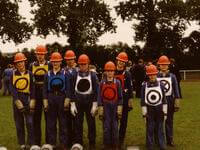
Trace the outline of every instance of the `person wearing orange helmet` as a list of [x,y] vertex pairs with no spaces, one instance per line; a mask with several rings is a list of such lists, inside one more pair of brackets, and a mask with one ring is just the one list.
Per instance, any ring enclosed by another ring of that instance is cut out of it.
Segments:
[[159,67],[160,71],[158,74],[158,75],[157,79],[165,85],[165,93],[168,104],[168,110],[167,119],[165,123],[166,136],[167,144],[168,145],[172,147],[176,145],[174,145],[173,136],[173,124],[174,112],[178,111],[180,106],[179,105],[179,101],[180,97],[177,80],[174,74],[170,73],[169,70],[170,61],[167,56],[164,55],[159,58],[157,63]]
[[[73,73],[74,75],[74,71],[75,73],[77,69],[76,64],[76,56],[73,50],[67,50],[65,53],[65,58],[64,56],[66,63],[66,64],[65,68],[64,68],[69,77],[70,79]],[[69,147],[71,147],[73,143],[75,133],[74,130],[74,118],[72,114],[71,115],[70,111],[67,111],[67,120],[68,136],[68,143]]]
[[115,64],[111,61],[108,61],[105,65],[104,69],[106,74],[105,78],[101,80],[99,87],[98,97],[98,101],[99,119],[103,121],[103,136],[104,150],[113,149],[118,149],[119,138],[118,119],[119,117],[120,119],[122,115],[122,111],[121,111],[123,103],[122,89],[120,81],[115,78],[114,76],[116,68]]
[[76,56],[73,50],[67,50],[65,53],[65,57],[64,57],[66,61],[66,65],[67,63],[66,68],[69,72],[73,72],[71,71],[76,67],[76,63],[75,59],[76,61]]
[[120,121],[119,138],[119,142],[121,146],[123,145],[125,137],[127,125],[128,119],[128,112],[132,109],[133,105],[132,107],[133,90],[132,79],[130,72],[127,70],[126,69],[126,64],[128,61],[128,56],[125,52],[120,52],[116,58],[116,69],[115,76],[121,83],[123,91],[123,104],[122,117]]
[[159,144],[161,150],[165,150],[166,148],[164,133],[163,124],[167,116],[167,103],[164,90],[164,85],[160,82],[157,79],[158,70],[157,70],[156,66],[151,64],[152,65],[146,66],[146,73],[149,78],[149,81],[147,81],[142,84],[141,93],[141,101],[142,113],[144,120],[145,118],[146,132],[146,145],[148,150],[153,150],[154,135],[154,131],[155,129],[158,131],[156,137],[157,135]]
[[61,54],[58,52],[53,52],[51,55],[50,61],[52,65],[52,69],[49,70],[47,74],[45,74],[44,79],[43,100],[44,110],[46,111],[47,115],[47,123],[46,121],[48,139],[47,144],[49,144],[54,147],[56,146],[57,128],[57,121],[58,119],[59,127],[59,137],[60,147],[67,148],[67,128],[66,126],[67,122],[66,117],[66,113],[65,113],[69,108],[69,86],[70,88],[68,76],[66,75],[65,70],[61,68],[62,60],[63,60]]
[[84,114],[85,112],[86,116],[88,127],[89,148],[91,150],[95,150],[96,136],[96,129],[95,118],[97,111],[97,100],[98,84],[98,80],[97,76],[95,72],[89,71],[89,65],[90,61],[88,56],[85,54],[83,54],[79,56],[78,61],[79,68],[77,69],[79,70],[74,73],[73,73],[71,81],[72,82],[71,91],[71,112],[74,117],[75,121],[75,143],[77,143],[83,145],[83,126]]
[[[44,79],[44,75],[48,72],[49,68],[49,64],[45,57],[47,53],[47,49],[46,47],[42,45],[38,45],[35,50],[36,58],[37,60],[30,64],[29,70],[31,71],[34,76],[34,80],[35,86],[37,90],[35,97],[36,101],[35,111],[34,116],[34,120],[35,138],[35,142],[39,147],[41,144],[41,140],[42,134],[41,136],[42,131],[41,126],[41,122],[43,106],[43,91]],[[46,142],[48,138],[47,133],[46,132]],[[46,113],[45,115],[45,122],[46,120]],[[46,127],[45,128],[46,130]]]
[[[27,70],[26,71],[25,62],[27,59],[23,53],[16,53],[14,58],[14,62],[16,69],[17,70],[13,70],[13,72],[11,76],[11,90],[13,98],[13,107],[14,117],[17,133],[18,142],[20,145],[20,149],[25,149],[35,143],[34,138],[33,116],[33,115],[35,107],[35,89],[33,81],[33,77],[32,73]],[[27,145],[26,146],[25,137],[24,120],[26,120],[25,124],[26,124],[28,134]]]

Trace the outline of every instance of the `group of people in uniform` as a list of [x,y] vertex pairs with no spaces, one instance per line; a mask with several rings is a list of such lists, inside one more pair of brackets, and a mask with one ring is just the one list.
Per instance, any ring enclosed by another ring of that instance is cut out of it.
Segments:
[[[125,140],[129,112],[133,107],[133,87],[131,73],[125,68],[128,61],[128,55],[124,52],[120,52],[116,58],[116,63],[109,61],[104,65],[104,72],[100,82],[96,72],[89,70],[90,60],[86,54],[81,54],[78,58],[77,62],[78,66],[76,66],[76,54],[71,50],[67,50],[64,57],[66,61],[66,66],[62,67],[63,58],[59,52],[52,52],[49,63],[46,59],[47,50],[46,46],[38,45],[35,50],[37,60],[31,64],[28,70],[25,66],[27,59],[23,53],[16,53],[14,60],[15,70],[13,70],[10,80],[11,90],[13,98],[13,111],[17,134],[17,138],[21,149],[41,150],[62,149],[82,150],[84,145],[83,140],[83,126],[84,118],[86,118],[88,128],[89,150],[96,150],[96,127],[95,116],[98,114],[103,126],[103,150],[117,150],[122,148]],[[146,66],[146,73],[149,79],[142,84],[141,95],[141,103],[142,113],[146,126],[146,143],[149,150],[153,149],[154,142],[157,142],[161,149],[166,149],[163,123],[165,123],[167,145],[174,146],[173,139],[173,120],[174,112],[179,110],[179,93],[176,78],[168,69],[170,62],[167,56],[161,56],[158,61],[159,70],[153,65]],[[41,140],[42,134],[41,123],[42,113],[44,109],[45,127],[45,144],[41,146]],[[27,142],[25,135],[25,125],[27,129]],[[59,145],[56,143],[59,138]]]

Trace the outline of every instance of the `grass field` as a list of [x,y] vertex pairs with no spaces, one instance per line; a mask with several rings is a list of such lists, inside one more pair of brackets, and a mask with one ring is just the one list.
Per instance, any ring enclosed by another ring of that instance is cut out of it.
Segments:
[[[170,150],[200,150],[200,82],[183,82],[182,85],[182,91],[184,99],[181,102],[181,107],[180,111],[175,114],[174,130],[175,136],[174,134],[174,139],[176,146],[175,148],[167,148]],[[12,109],[12,101],[10,97],[2,97],[1,95],[0,100],[0,145],[6,146],[10,150],[15,150],[17,145],[16,132],[13,120]],[[145,149],[145,128],[143,120],[141,116],[141,110],[138,99],[134,99],[134,109],[129,114],[129,118],[128,129],[126,139],[126,145],[135,145],[140,147],[140,149]],[[97,147],[100,149],[102,146],[102,127],[100,122],[97,117]],[[87,132],[88,131],[84,130],[84,137],[85,143],[87,146]],[[85,125],[85,129],[87,128]]]

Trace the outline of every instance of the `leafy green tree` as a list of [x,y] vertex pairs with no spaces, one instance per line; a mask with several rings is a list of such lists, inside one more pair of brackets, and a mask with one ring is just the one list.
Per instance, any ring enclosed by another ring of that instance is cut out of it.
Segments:
[[26,22],[25,22],[23,17],[19,15],[18,10],[19,9],[18,2],[19,0],[12,1],[10,0],[1,0],[0,3],[1,8],[0,11],[0,33],[1,41],[4,43],[8,41],[13,41],[17,44],[23,42],[28,39],[29,39],[32,33],[32,29],[30,25]]
[[68,42],[72,49],[82,48],[84,46],[88,44],[94,45],[100,36],[107,32],[115,32],[115,27],[114,20],[111,16],[109,7],[101,0],[41,0],[28,0],[31,2],[31,6],[37,6],[32,12],[34,15],[34,26],[37,30],[38,35],[41,35],[45,37],[50,34],[53,34],[58,36],[63,35],[68,36]]
[[135,31],[135,35],[134,37],[135,41],[140,41],[145,42],[144,51],[146,57],[152,57],[156,58],[159,55],[163,53],[168,54],[178,54],[182,51],[181,46],[181,40],[185,31],[187,22],[186,19],[187,18],[185,4],[182,0],[129,0],[124,2],[120,2],[119,5],[115,7],[117,15],[121,17],[123,21],[133,21],[133,28]]

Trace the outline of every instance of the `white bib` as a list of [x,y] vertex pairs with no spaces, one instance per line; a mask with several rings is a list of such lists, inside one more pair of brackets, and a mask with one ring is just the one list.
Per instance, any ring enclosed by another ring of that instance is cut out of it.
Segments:
[[170,77],[159,77],[156,79],[164,85],[165,96],[166,95],[167,96],[171,96],[172,94],[172,78]]
[[85,95],[86,94],[91,94],[92,92],[92,84],[91,77],[91,73],[88,74],[90,75],[83,77],[81,77],[78,72],[76,83],[75,86],[75,90],[77,93]]
[[159,81],[158,84],[158,86],[154,87],[148,87],[146,83],[145,94],[145,103],[148,105],[152,106],[156,106],[162,104],[162,99],[163,97]]

